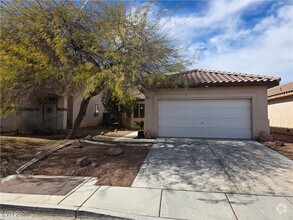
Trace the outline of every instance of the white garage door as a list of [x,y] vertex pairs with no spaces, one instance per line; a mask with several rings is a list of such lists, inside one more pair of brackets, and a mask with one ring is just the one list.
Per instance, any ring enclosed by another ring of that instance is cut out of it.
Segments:
[[250,99],[243,99],[239,100],[159,100],[159,137],[196,137],[219,138],[243,138],[247,139],[251,138],[251,114]]

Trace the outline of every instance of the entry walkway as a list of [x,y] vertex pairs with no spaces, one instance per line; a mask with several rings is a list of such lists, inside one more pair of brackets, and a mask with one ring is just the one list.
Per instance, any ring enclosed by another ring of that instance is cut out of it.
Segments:
[[[260,195],[247,195],[235,193],[218,193],[178,190],[173,190],[150,188],[122,187],[102,186],[95,185],[97,179],[90,177],[74,177],[74,183],[68,184],[68,179],[73,177],[24,176],[20,175],[13,175],[3,179],[1,187],[1,206],[2,210],[8,209],[13,210],[28,210],[27,215],[30,215],[31,210],[58,214],[63,216],[80,217],[108,217],[114,220],[113,216],[125,219],[234,219],[292,219],[293,215],[293,197]],[[51,190],[47,193],[35,194],[34,190],[27,190],[30,186],[39,187],[37,193],[41,192],[42,187]],[[0,216],[5,219],[5,216]]]
[[127,142],[144,143],[152,143],[156,140],[155,139],[151,139],[137,138],[138,134],[138,133],[139,132],[135,131],[122,137],[117,138],[113,141],[118,142]]

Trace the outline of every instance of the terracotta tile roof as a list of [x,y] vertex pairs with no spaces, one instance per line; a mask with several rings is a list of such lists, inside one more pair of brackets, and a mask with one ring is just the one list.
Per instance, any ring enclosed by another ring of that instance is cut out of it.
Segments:
[[268,76],[260,75],[247,74],[232,72],[214,71],[208,70],[197,69],[175,74],[185,81],[189,86],[195,87],[208,86],[262,86],[262,85],[266,86],[271,87],[279,85],[280,79],[279,77]]
[[141,92],[137,90],[134,92],[134,96],[135,96],[137,100],[145,100],[145,95]]
[[288,96],[293,95],[293,82],[290,82],[281,86],[278,86],[268,89],[268,99],[272,99]]

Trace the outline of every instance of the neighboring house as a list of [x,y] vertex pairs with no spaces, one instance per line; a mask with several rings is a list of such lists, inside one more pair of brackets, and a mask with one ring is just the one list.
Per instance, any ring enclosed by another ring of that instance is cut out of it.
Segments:
[[[12,115],[2,118],[1,119],[1,132],[9,132],[17,130],[26,131],[31,131],[36,132],[41,131],[47,133],[54,133],[58,130],[63,130],[71,128],[78,114],[82,96],[59,97],[52,95],[46,98],[45,100],[40,103],[32,103],[27,107],[20,110],[17,115]],[[91,99],[87,109],[86,115],[81,124],[81,127],[85,127],[98,125],[102,123],[104,108],[101,102],[100,96],[96,96]]]
[[274,87],[268,90],[268,115],[270,122],[271,132],[276,133],[284,134],[293,135],[293,82],[291,82],[281,86]]
[[267,89],[279,84],[280,78],[275,77],[226,72],[202,70],[193,70],[187,72],[176,74],[179,78],[184,80],[189,86],[188,88],[174,89],[156,89],[156,91],[145,90],[145,131],[149,136],[156,137],[164,137],[229,138],[252,139],[258,138],[261,131],[269,132],[268,108],[267,101]]

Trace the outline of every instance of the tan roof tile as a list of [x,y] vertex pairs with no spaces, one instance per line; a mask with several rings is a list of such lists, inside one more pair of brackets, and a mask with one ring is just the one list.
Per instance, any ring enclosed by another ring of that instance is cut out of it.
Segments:
[[280,81],[279,77],[268,76],[247,74],[232,72],[214,71],[208,70],[197,69],[181,73],[175,74],[185,81],[190,86],[241,86],[239,85],[250,86],[260,85],[271,87],[278,85]]

